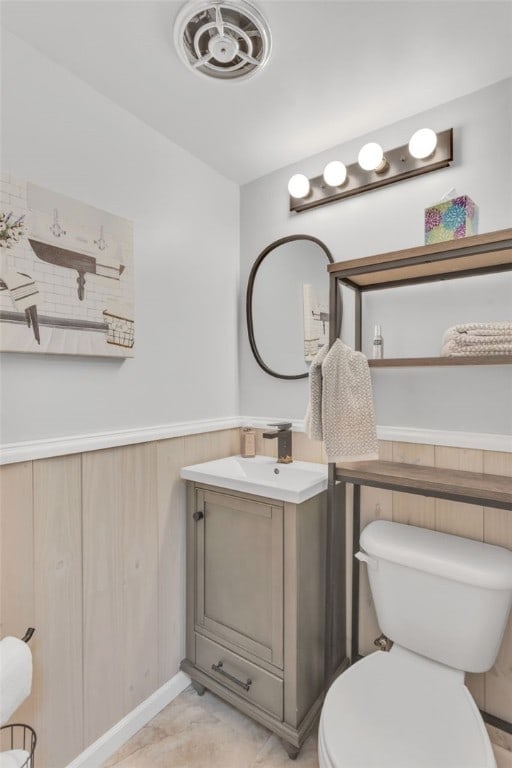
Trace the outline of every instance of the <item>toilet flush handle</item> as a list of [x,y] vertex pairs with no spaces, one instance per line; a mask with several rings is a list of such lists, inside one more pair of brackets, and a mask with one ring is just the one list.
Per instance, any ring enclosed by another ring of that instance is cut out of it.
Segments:
[[359,551],[359,552],[355,553],[355,557],[360,561],[365,562],[367,565],[368,569],[377,570],[378,566],[378,562],[376,559],[372,558],[363,552]]

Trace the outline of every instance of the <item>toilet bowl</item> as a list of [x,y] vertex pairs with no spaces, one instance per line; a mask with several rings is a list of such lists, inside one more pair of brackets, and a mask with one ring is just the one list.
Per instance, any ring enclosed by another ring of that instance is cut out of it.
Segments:
[[390,652],[375,652],[353,665],[332,684],[326,696],[320,720],[318,753],[320,768],[497,768],[490,741],[478,708],[464,682],[464,671],[483,671],[491,667],[499,650],[512,599],[512,553],[504,549],[453,536],[378,520],[366,527],[361,536],[361,558],[366,561],[379,624],[383,632],[395,642]]
[[319,760],[321,768],[496,768],[488,734],[473,698],[464,684],[463,674],[418,656],[395,645],[389,653],[379,651],[364,658],[341,675],[329,689],[322,712],[319,731]]

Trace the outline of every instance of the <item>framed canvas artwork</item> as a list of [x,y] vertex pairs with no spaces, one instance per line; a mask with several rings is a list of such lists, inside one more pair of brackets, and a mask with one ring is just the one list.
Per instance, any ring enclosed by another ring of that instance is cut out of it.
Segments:
[[311,362],[323,346],[327,345],[329,340],[329,318],[328,301],[326,297],[319,297],[318,293],[311,284],[303,284],[303,308],[304,330],[304,358],[306,362]]
[[0,237],[0,351],[102,356],[126,358],[134,356],[133,261],[133,227],[130,221],[31,183],[3,174],[1,184]]

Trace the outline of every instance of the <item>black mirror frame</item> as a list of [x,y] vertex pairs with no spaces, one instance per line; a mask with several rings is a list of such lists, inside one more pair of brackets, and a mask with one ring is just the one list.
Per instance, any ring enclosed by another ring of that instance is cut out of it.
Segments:
[[270,375],[276,378],[288,380],[302,379],[308,377],[308,372],[294,375],[280,374],[269,368],[262,359],[257,347],[254,335],[254,328],[252,312],[252,303],[254,283],[258,269],[265,258],[270,252],[281,245],[297,240],[308,240],[317,244],[324,252],[329,263],[335,263],[332,255],[326,245],[320,240],[313,236],[302,234],[296,234],[283,237],[273,242],[262,251],[257,258],[251,270],[248,281],[246,297],[246,308],[247,326],[250,346],[256,361],[263,370]]

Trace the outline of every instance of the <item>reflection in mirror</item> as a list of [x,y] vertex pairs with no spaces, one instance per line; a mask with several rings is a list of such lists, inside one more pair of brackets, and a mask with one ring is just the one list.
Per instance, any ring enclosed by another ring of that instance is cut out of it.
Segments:
[[268,373],[279,378],[302,378],[308,375],[309,363],[323,343],[328,343],[328,296],[329,284],[327,264],[333,260],[328,248],[318,239],[305,235],[294,235],[275,241],[260,254],[251,271],[247,292],[247,321],[251,348],[260,366]]

